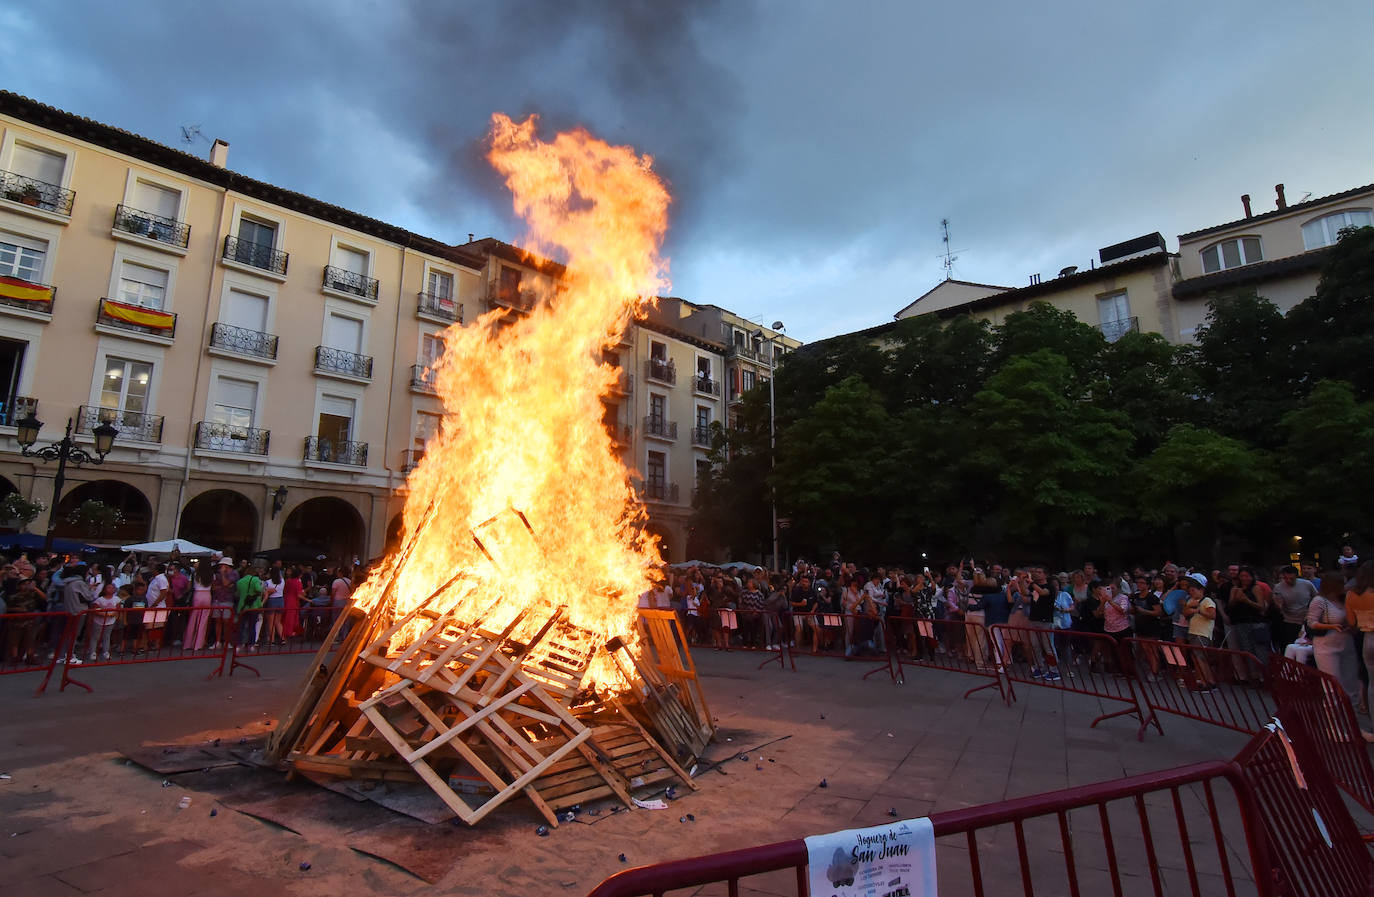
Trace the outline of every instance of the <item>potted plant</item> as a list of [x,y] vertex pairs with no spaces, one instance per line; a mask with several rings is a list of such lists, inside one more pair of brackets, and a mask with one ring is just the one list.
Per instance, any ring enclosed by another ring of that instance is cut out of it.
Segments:
[[20,189],[19,201],[24,204],[35,207],[39,205],[41,201],[41,190],[35,185],[29,184]]
[[85,501],[67,515],[67,522],[91,538],[99,538],[113,532],[126,522],[123,513],[117,508],[104,502],[92,499]]
[[24,498],[18,491],[8,493],[0,502],[0,519],[15,525],[20,533],[25,532],[28,524],[40,514],[46,507],[42,501],[37,499],[31,501]]

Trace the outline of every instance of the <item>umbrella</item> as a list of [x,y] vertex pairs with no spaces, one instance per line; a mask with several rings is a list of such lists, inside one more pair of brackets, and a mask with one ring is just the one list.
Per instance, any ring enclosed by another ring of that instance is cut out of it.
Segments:
[[212,556],[215,551],[185,539],[168,540],[142,543],[121,546],[121,551],[163,555],[170,554],[174,551],[179,551],[181,556],[185,558],[207,558]]
[[670,569],[688,569],[703,566],[709,566],[709,563],[698,560],[690,560],[685,562],[676,563],[668,565]]
[[[41,550],[44,546],[45,536],[27,533],[0,534],[0,547],[36,550]],[[54,551],[70,554],[90,553],[101,550],[97,547],[74,539],[54,538],[52,547]]]
[[328,558],[327,554],[321,547],[299,544],[287,544],[279,547],[263,551],[256,552],[254,556],[276,561],[311,562]]
[[750,570],[761,569],[761,565],[753,563],[738,561],[733,561],[720,565],[722,569],[739,570]]

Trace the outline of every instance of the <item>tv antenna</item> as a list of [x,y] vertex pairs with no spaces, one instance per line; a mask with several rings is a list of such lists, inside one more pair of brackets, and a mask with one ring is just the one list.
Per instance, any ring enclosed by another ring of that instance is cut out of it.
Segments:
[[207,143],[211,143],[210,139],[203,134],[199,125],[184,125],[180,127],[183,143],[189,147],[193,145],[196,140],[202,140]]
[[943,266],[945,270],[945,280],[951,280],[953,271],[954,262],[959,258],[951,248],[949,228],[949,222],[947,218],[941,218],[941,225],[943,232],[943,239],[944,251],[941,255]]

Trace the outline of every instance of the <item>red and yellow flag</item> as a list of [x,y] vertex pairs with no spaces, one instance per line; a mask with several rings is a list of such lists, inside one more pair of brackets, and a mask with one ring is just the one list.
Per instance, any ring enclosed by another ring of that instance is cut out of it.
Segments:
[[110,318],[145,327],[164,330],[174,329],[176,315],[171,313],[123,303],[105,298],[102,302],[102,312]]
[[10,298],[43,305],[50,305],[53,300],[53,288],[45,285],[33,283],[11,276],[0,276],[0,297]]

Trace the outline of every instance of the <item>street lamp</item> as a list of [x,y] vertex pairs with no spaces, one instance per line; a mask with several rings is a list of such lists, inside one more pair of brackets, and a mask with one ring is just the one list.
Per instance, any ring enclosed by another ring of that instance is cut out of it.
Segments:
[[54,479],[54,487],[43,551],[51,551],[56,523],[57,509],[65,479],[66,466],[69,461],[79,466],[84,463],[100,465],[112,448],[119,431],[107,422],[102,422],[92,430],[94,441],[94,454],[76,445],[72,437],[72,419],[68,419],[64,437],[58,442],[37,449],[33,449],[43,425],[32,412],[16,424],[17,440],[20,444],[22,456],[39,458],[45,461],[58,461],[58,466]]
[[[760,327],[752,335],[768,340],[770,350],[769,365],[770,455],[770,471],[775,470],[775,389],[774,385],[777,355],[775,341],[776,333],[785,332],[785,324],[779,320],[772,324],[773,335],[764,336],[764,330]],[[776,487],[771,488],[772,546],[773,568],[780,571],[779,535],[776,496]]]

